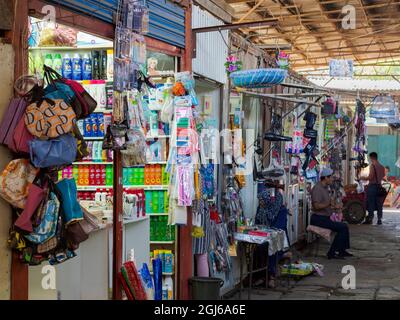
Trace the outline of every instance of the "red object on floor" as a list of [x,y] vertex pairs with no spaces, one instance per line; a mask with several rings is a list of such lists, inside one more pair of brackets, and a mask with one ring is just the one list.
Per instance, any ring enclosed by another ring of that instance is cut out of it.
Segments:
[[129,301],[130,300],[135,300],[129,288],[129,287],[126,282],[124,277],[123,276],[121,272],[119,272],[118,275],[118,277],[120,280],[125,293]]

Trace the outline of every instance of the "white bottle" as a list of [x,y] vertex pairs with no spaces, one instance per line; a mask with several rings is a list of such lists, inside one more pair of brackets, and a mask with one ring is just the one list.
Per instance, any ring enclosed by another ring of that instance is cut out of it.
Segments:
[[102,201],[102,197],[101,199],[102,193],[100,192],[96,192],[95,195],[95,201],[96,205],[101,205]]
[[166,278],[165,276],[165,284],[167,288],[168,292],[168,300],[173,300],[174,293],[173,292],[173,281],[171,276],[167,276]]

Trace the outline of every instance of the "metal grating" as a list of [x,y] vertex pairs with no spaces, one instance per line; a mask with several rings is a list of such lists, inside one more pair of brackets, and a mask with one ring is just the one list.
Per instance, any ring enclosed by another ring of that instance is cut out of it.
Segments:
[[[148,36],[178,47],[185,48],[185,10],[177,4],[175,4],[168,0],[147,0],[147,4],[150,10],[149,23],[149,32]],[[78,13],[84,13],[84,14],[112,24],[114,20],[113,18],[118,6],[119,0],[48,0],[48,2],[59,5]]]

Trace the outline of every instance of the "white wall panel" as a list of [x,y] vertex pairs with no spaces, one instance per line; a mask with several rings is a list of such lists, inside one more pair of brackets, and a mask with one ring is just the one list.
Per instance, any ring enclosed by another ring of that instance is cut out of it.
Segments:
[[[218,32],[202,33],[197,35],[197,52],[196,57],[193,61],[193,71],[198,74],[221,83],[225,84],[227,80],[224,64],[228,55],[228,49],[223,39],[229,44],[228,31]],[[206,11],[197,6],[193,6],[192,28],[195,28],[222,25],[223,22]]]

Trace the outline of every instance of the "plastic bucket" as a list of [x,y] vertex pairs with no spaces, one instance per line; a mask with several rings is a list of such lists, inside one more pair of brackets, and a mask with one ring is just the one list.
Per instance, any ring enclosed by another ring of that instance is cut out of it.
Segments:
[[192,300],[221,300],[220,292],[220,288],[223,286],[224,282],[221,278],[198,277],[194,277],[189,280],[189,284],[191,288],[191,296]]

